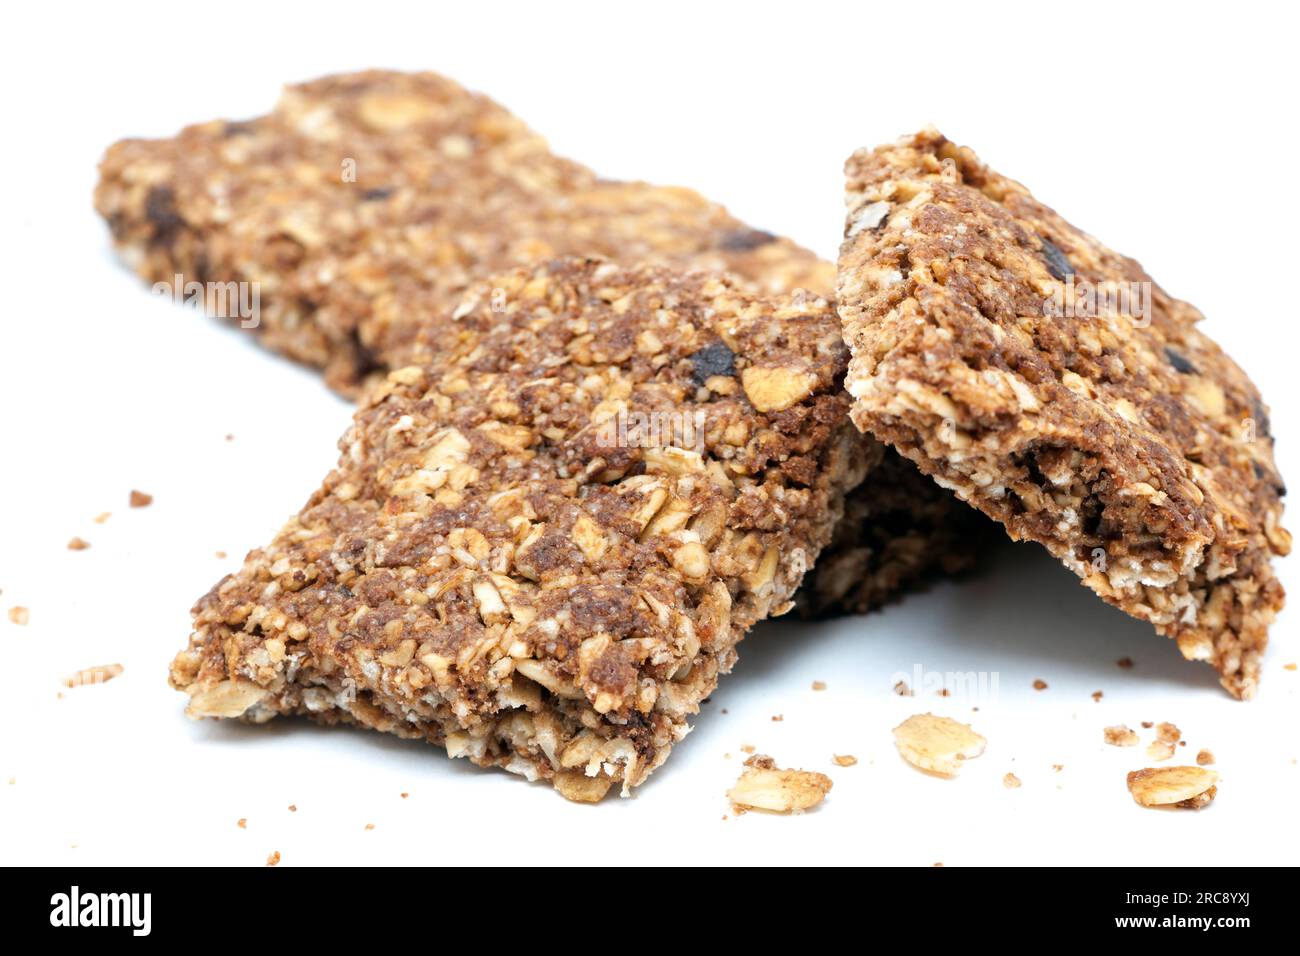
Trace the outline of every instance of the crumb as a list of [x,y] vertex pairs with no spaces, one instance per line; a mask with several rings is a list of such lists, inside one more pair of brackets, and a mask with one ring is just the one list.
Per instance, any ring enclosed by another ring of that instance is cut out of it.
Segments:
[[951,696],[951,691],[947,688],[942,688],[936,693],[942,697],[947,697]]
[[811,689],[814,691],[823,691],[827,689],[826,683],[822,681],[816,680],[811,683]]
[[1120,658],[1116,663],[1119,668],[1124,669],[1131,669],[1134,665],[1132,658],[1125,656],[1127,657]]
[[149,494],[133,489],[130,493],[129,498],[130,507],[135,508],[142,508],[151,505],[153,501],[153,496]]
[[1216,763],[1214,755],[1209,749],[1201,749],[1196,756],[1196,763],[1201,766],[1212,765]]
[[237,822],[237,826],[241,829],[246,829],[247,823],[246,818],[240,818]]
[[269,867],[274,867],[280,862],[281,856],[279,851],[274,851],[267,857],[266,864]]
[[297,812],[296,804],[290,804],[288,807],[289,812]]
[[783,714],[778,714],[771,717],[772,722],[783,722],[784,718]]
[[1170,744],[1174,744],[1181,740],[1181,730],[1171,723],[1163,722],[1156,726],[1157,735],[1157,739]]
[[64,679],[64,685],[69,688],[106,683],[124,672],[124,667],[118,663],[113,664],[96,666],[83,669]]
[[832,787],[832,780],[824,774],[809,771],[777,769],[771,757],[757,756],[746,762],[745,770],[727,795],[739,813],[741,809],[758,809],[778,813],[807,810],[821,803]]
[[227,433],[225,436],[225,441],[229,442],[234,440],[235,436],[231,433]]
[[892,691],[899,696],[907,697],[914,696],[910,688],[905,681],[899,680],[894,686]]
[[1013,789],[1020,788],[1022,784],[1020,779],[1013,773],[1008,772],[1004,775],[1003,780],[1004,787],[1008,789]]
[[941,862],[936,862],[932,864],[932,868],[943,868],[944,864]]
[[375,825],[372,823],[367,823],[364,828],[367,831],[371,831],[375,829]]
[[742,744],[739,749],[743,752],[747,754],[751,754],[755,753],[756,748],[754,745],[746,744]]
[[833,755],[832,760],[837,766],[844,767],[848,767],[856,765],[858,761],[856,757],[852,755]]
[[723,759],[729,760],[732,759],[732,755],[728,752],[727,752],[723,754]]
[[1061,772],[1064,768],[1064,764],[1052,764],[1053,768],[1055,772]]
[[963,761],[977,757],[984,751],[987,741],[969,726],[946,717],[939,717],[928,713],[911,716],[893,730],[896,744],[903,758],[919,769],[945,776],[952,776],[957,773]]
[[94,523],[102,525],[111,517],[111,512],[102,512],[93,519]]
[[1113,746],[1122,747],[1137,746],[1140,740],[1136,732],[1124,725],[1115,725],[1104,728],[1103,734],[1105,743]]
[[1283,669],[1290,671],[1297,671],[1297,663],[1293,662],[1290,662],[1284,665],[1283,664]]
[[723,707],[720,711],[721,714],[727,714],[729,713],[728,709],[724,708]]
[[1148,746],[1146,752],[1149,758],[1156,761],[1166,760],[1172,757],[1175,749],[1173,743],[1157,739],[1151,742]]
[[227,552],[222,550],[218,550],[214,552],[216,559],[223,560],[227,558]]
[[67,546],[68,550],[79,551],[85,550],[90,547],[90,543],[79,537],[75,536],[68,541]]
[[1044,680],[1040,679],[1036,679],[1033,683],[1033,688],[1038,691],[1042,691],[1048,688],[1048,684]]
[[9,609],[8,614],[8,618],[11,623],[21,626],[25,626],[29,623],[30,617],[30,612],[28,608],[21,606],[14,606]]
[[408,793],[410,792],[401,792],[399,796],[403,799],[408,799],[410,794]]
[[1149,729],[1154,726],[1153,722],[1149,721],[1142,721],[1140,725],[1143,729]]
[[16,783],[16,779],[15,777],[11,777],[8,781],[9,785],[15,785]]
[[1091,695],[1092,699],[1096,702],[1100,702],[1104,695],[1102,690],[1096,690]]
[[1199,809],[1209,804],[1216,797],[1218,776],[1216,772],[1197,767],[1148,768],[1131,772],[1127,775],[1127,786],[1136,802],[1146,807],[1175,807],[1187,809]]

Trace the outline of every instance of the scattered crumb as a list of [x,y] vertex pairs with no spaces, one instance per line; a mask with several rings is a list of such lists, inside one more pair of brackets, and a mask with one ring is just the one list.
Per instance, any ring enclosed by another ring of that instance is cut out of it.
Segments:
[[153,501],[153,496],[149,494],[133,489],[130,493],[129,498],[130,507],[135,508],[142,508],[151,505]]
[[946,687],[940,689],[937,693],[937,695],[943,697],[947,697],[951,696],[951,691]]
[[28,608],[21,606],[14,606],[9,609],[8,614],[9,621],[15,625],[24,626],[28,624],[30,619],[30,612]]
[[1091,696],[1094,702],[1100,702],[1103,698],[1104,695],[1102,690],[1097,690],[1092,693]]
[[227,558],[227,552],[222,550],[218,550],[214,552],[216,559],[223,560]]
[[750,744],[742,744],[739,749],[744,753],[749,754],[755,753],[756,747]]
[[1127,657],[1120,658],[1116,663],[1119,668],[1124,669],[1131,669],[1134,665],[1132,658],[1125,656]]
[[296,804],[291,804],[287,807],[289,812],[297,812]]
[[727,795],[739,812],[743,809],[755,809],[778,813],[807,810],[821,803],[832,787],[832,780],[824,774],[801,770],[785,770],[777,768],[771,757],[756,755],[746,762],[746,768]]
[[281,856],[279,851],[274,851],[267,857],[266,864],[269,867],[274,867],[280,862]]
[[720,711],[721,714],[728,714],[729,712],[727,708],[722,708]]
[[85,668],[64,679],[64,685],[69,688],[106,683],[124,672],[124,667],[118,663]]
[[1036,679],[1033,683],[1033,688],[1038,691],[1042,691],[1048,688],[1048,684],[1044,680],[1040,679]]
[[1181,740],[1182,735],[1180,729],[1171,723],[1165,722],[1156,725],[1157,739],[1170,744],[1174,744]]
[[1154,726],[1153,722],[1149,721],[1142,721],[1140,726],[1145,729],[1149,729]]
[[827,689],[826,683],[818,680],[814,680],[811,685],[811,689],[814,691],[823,691]]
[[246,829],[247,823],[247,818],[240,818],[237,822],[237,826],[242,829]]
[[93,519],[94,523],[102,525],[111,517],[111,512],[102,512]]
[[906,697],[914,696],[908,684],[904,681],[900,680],[893,686],[893,690],[896,695]]
[[235,436],[231,433],[227,433],[225,436],[225,440],[229,442],[229,441],[233,441]]
[[1113,746],[1122,747],[1136,746],[1140,742],[1137,733],[1124,725],[1107,726],[1103,731],[1105,743]]
[[1064,764],[1053,764],[1052,766],[1054,771],[1058,773],[1064,770]]
[[79,551],[85,550],[90,547],[90,543],[79,537],[75,536],[68,541],[67,546],[68,550]]
[[1146,753],[1149,758],[1155,761],[1167,760],[1172,757],[1175,749],[1174,745],[1169,742],[1157,739],[1151,742],[1146,749]]
[[1209,804],[1217,794],[1218,773],[1199,767],[1180,766],[1164,768],[1148,768],[1131,772],[1127,776],[1127,785],[1136,802],[1146,807],[1169,806],[1187,809],[1199,809]]
[[1004,775],[1003,780],[1004,787],[1008,789],[1013,789],[1020,788],[1022,785],[1021,780],[1013,773],[1008,772]]
[[977,758],[984,751],[987,741],[967,725],[951,719],[926,713],[910,717],[893,730],[896,744],[904,759],[920,769],[946,776],[957,774],[963,760]]
[[367,831],[371,831],[375,829],[375,825],[372,823],[367,823],[364,828]]
[[1297,663],[1293,662],[1288,663],[1283,665],[1283,669],[1290,671],[1297,671]]
[[832,760],[837,766],[848,767],[856,765],[858,761],[856,757],[852,755],[833,755]]
[[399,794],[402,799],[408,799],[410,794],[408,793],[410,792],[403,792]]
[[772,715],[771,720],[773,722],[783,722],[784,718],[783,714]]
[[936,862],[932,864],[932,868],[941,868],[945,865],[941,862]]
[[1196,763],[1201,766],[1212,765],[1216,763],[1214,755],[1209,749],[1201,749],[1196,756]]
[[732,755],[728,752],[727,752],[723,754],[723,759],[729,760],[732,759]]

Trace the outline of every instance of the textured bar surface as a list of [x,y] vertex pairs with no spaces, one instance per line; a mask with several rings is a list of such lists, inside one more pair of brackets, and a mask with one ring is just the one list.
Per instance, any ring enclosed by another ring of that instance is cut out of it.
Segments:
[[500,271],[566,255],[600,255],[625,264],[655,263],[733,272],[756,291],[832,293],[835,268],[787,240],[749,227],[690,189],[604,180],[582,165],[552,155],[543,139],[494,102],[438,75],[375,71],[330,77],[287,88],[272,114],[244,122],[215,121],[191,126],[171,140],[124,140],[111,146],[101,164],[95,206],[108,222],[117,248],[147,281],[257,282],[260,290],[260,336],[268,347],[324,370],[331,387],[353,394],[368,375],[398,366],[424,320],[452,311],[468,284]]
[[627,793],[661,763],[736,655],[735,645],[756,621],[789,610],[792,596],[841,516],[844,494],[881,460],[885,449],[855,432],[841,381],[848,360],[833,307],[824,300],[753,297],[730,279],[589,260],[562,260],[490,279],[450,317],[423,330],[438,346],[422,364],[397,369],[368,393],[340,445],[340,462],[298,516],[197,603],[191,644],[172,663],[171,682],[190,696],[190,714],[263,721],[279,714],[305,714],[327,723],[345,721],[445,746],[451,754],[553,783],[567,798],[595,801],[615,782]]
[[1213,664],[1230,693],[1247,698],[1255,692],[1269,625],[1284,601],[1269,560],[1290,550],[1290,536],[1280,525],[1284,487],[1274,463],[1267,411],[1251,381],[1196,325],[1201,313],[1156,286],[1138,263],[1108,249],[1035,200],[1025,188],[987,168],[973,153],[928,130],[890,146],[860,151],[848,160],[847,224],[839,265],[838,304],[852,358],[847,382],[858,426],[894,447],[958,496],[1004,524],[1013,537],[1041,542],[1103,598],[1176,640],[1184,656]]

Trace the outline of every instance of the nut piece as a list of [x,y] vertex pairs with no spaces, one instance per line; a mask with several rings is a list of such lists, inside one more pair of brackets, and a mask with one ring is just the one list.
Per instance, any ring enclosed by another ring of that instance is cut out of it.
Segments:
[[927,713],[910,717],[893,730],[897,746],[904,759],[920,769],[945,776],[954,776],[960,768],[961,761],[978,757],[985,750],[986,740],[969,726],[946,717],[940,717]]
[[1110,745],[1120,747],[1136,746],[1140,742],[1137,733],[1124,725],[1115,725],[1104,728],[1104,742]]
[[612,779],[604,775],[590,776],[579,770],[557,772],[553,781],[555,789],[568,800],[581,803],[595,803],[604,798],[612,783]]
[[769,758],[763,761],[755,760],[747,761],[748,766],[728,795],[729,799],[740,807],[780,813],[805,810],[820,804],[832,787],[832,780],[824,774],[801,770],[787,770],[766,766],[771,763]]
[[187,714],[192,717],[216,717],[231,718],[240,716],[270,693],[265,689],[250,683],[225,680],[212,685],[203,687],[194,693],[186,710]]
[[122,665],[118,663],[113,664],[90,667],[78,671],[64,680],[65,687],[71,688],[104,683],[120,675],[124,669]]
[[783,367],[769,368],[750,366],[741,373],[742,386],[753,407],[760,412],[765,413],[785,410],[810,395],[817,381],[816,376],[809,372]]
[[1136,802],[1146,807],[1169,806],[1190,809],[1199,809],[1212,801],[1217,793],[1218,774],[1214,771],[1192,766],[1178,766],[1165,768],[1148,768],[1130,772],[1127,777],[1127,785]]

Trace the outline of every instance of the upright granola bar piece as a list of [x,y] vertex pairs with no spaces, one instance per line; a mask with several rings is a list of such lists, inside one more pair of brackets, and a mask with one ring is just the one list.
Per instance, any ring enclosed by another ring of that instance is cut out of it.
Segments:
[[1176,640],[1185,657],[1212,663],[1229,692],[1246,699],[1255,692],[1269,625],[1284,599],[1269,560],[1290,550],[1290,536],[1280,525],[1284,487],[1274,463],[1267,411],[1247,375],[1195,326],[1201,315],[1154,284],[1138,263],[1106,248],[1035,200],[1023,186],[990,170],[972,153],[930,129],[890,146],[860,151],[848,160],[848,217],[839,265],[839,309],[852,358],[847,382],[857,425],[896,448],[967,502],[1004,524],[1013,538],[1039,541],[1103,598]]
[[300,361],[323,368],[332,387],[353,393],[369,373],[399,366],[423,321],[450,312],[468,285],[493,273],[563,255],[600,255],[628,264],[651,262],[733,272],[759,291],[789,291],[800,287],[828,296],[833,286],[834,267],[789,241],[747,226],[692,190],[604,180],[584,166],[552,155],[543,139],[499,105],[438,75],[372,71],[326,78],[288,88],[271,114],[246,122],[204,122],[169,140],[126,140],[111,146],[103,160],[95,201],[124,257],[149,282],[258,283],[257,329],[266,345]]
[[425,331],[439,343],[422,364],[396,369],[366,397],[341,445],[339,465],[279,535],[197,603],[190,645],[172,664],[171,683],[190,695],[189,713],[262,722],[280,714],[304,714],[325,722],[349,722],[442,745],[453,755],[551,782],[569,799],[596,800],[616,781],[625,794],[662,762],[736,655],[735,646],[753,623],[784,611],[841,513],[843,496],[884,453],[850,425],[842,377],[848,360],[832,305],[749,296],[732,280],[589,260],[564,260],[490,279],[452,319]]

